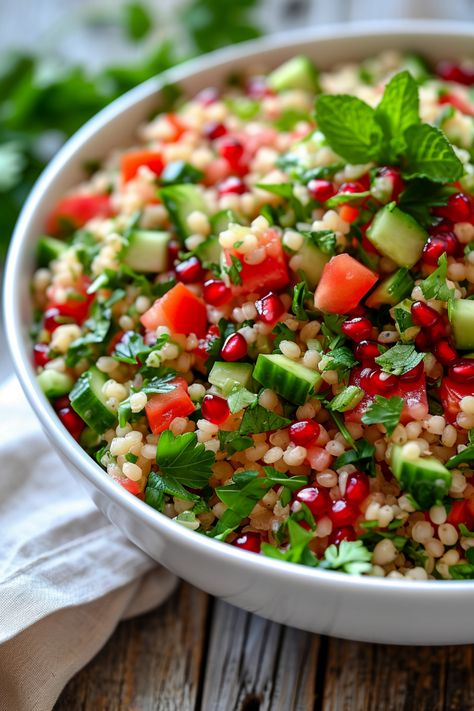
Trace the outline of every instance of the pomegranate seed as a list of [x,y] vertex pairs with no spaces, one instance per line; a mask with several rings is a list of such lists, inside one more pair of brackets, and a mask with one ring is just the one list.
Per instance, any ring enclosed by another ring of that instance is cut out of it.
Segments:
[[261,99],[265,97],[274,95],[273,91],[268,85],[265,76],[256,76],[249,79],[246,84],[246,94],[250,97],[256,99]]
[[461,383],[465,381],[470,381],[474,379],[474,359],[460,359],[450,367],[449,372],[450,377],[455,381]]
[[214,87],[208,87],[197,93],[195,100],[203,106],[209,106],[214,103],[218,100],[220,95],[218,89]]
[[54,407],[56,411],[58,411],[65,408],[69,408],[70,406],[70,400],[68,395],[64,395],[66,396],[61,396],[55,399],[54,402]]
[[246,356],[248,351],[246,339],[239,333],[234,333],[227,338],[221,350],[221,356],[225,361],[229,361],[231,362],[236,361]]
[[203,399],[201,405],[201,411],[203,418],[214,424],[222,424],[229,416],[230,412],[227,401],[223,398],[217,395],[211,394],[207,394]]
[[339,499],[332,502],[328,511],[328,515],[334,525],[338,527],[354,524],[359,515],[358,509],[344,499]]
[[427,331],[427,335],[429,342],[433,344],[440,340],[445,338],[446,334],[446,325],[441,318]]
[[364,192],[366,189],[365,185],[360,182],[353,181],[351,182],[346,182],[342,183],[338,190],[338,194],[345,193],[355,193]]
[[420,352],[426,352],[429,348],[429,339],[426,333],[422,331],[422,332],[418,333],[415,339],[415,345],[416,349]]
[[288,431],[291,441],[296,445],[301,446],[305,446],[315,439],[317,439],[320,433],[320,425],[313,420],[300,420],[295,422],[290,426]]
[[377,177],[383,178],[387,178],[390,180],[392,188],[391,193],[389,197],[390,200],[397,200],[399,196],[405,189],[405,184],[401,177],[399,169],[392,167],[381,167],[377,172]]
[[272,324],[284,313],[285,308],[281,300],[278,295],[272,292],[270,292],[263,297],[255,302],[255,307],[260,318],[264,323]]
[[223,136],[227,133],[227,127],[222,123],[216,122],[212,122],[205,125],[203,133],[208,140],[212,141]]
[[368,339],[372,332],[372,325],[368,318],[364,317],[356,317],[345,321],[342,325],[342,333],[352,340],[359,343]]
[[[383,395],[397,388],[398,384],[398,380],[396,376],[379,370],[364,369],[361,374],[361,388],[366,391],[367,394],[372,395],[378,394]],[[365,373],[366,370],[370,372]]]
[[254,532],[246,532],[239,536],[237,539],[233,541],[232,545],[243,550],[249,551],[255,553],[259,553],[261,545],[261,538],[259,534]]
[[437,359],[442,365],[447,366],[453,363],[458,358],[458,354],[454,347],[446,340],[442,340],[434,344],[434,354]]
[[242,144],[238,139],[231,137],[223,138],[219,146],[219,154],[233,167],[239,165],[244,153],[244,148]]
[[203,276],[203,269],[201,263],[197,257],[193,256],[188,259],[178,264],[175,268],[177,279],[185,284],[199,282]]
[[423,360],[413,368],[400,376],[399,375],[399,379],[404,382],[416,381],[421,377],[424,371],[424,365]]
[[43,323],[43,328],[50,333],[54,332],[54,330],[62,323],[56,319],[61,317],[60,310],[56,307],[50,307],[44,312]]
[[296,495],[296,500],[307,505],[314,517],[317,517],[326,512],[329,505],[329,494],[326,489],[317,487],[307,487],[298,491]]
[[366,499],[370,492],[370,488],[368,476],[363,472],[356,470],[348,476],[345,493],[345,497],[349,503],[359,505]]
[[359,361],[365,366],[373,365],[376,357],[380,356],[380,351],[379,347],[377,343],[373,341],[364,340],[359,342],[356,346],[354,350],[355,357]]
[[218,193],[219,197],[229,194],[242,194],[247,192],[247,188],[244,182],[239,177],[235,176],[230,176],[218,185]]
[[197,347],[193,351],[198,358],[207,359],[211,348],[214,341],[219,337],[220,332],[218,326],[213,324],[209,328],[208,332],[204,338],[199,339]]
[[224,281],[217,279],[210,279],[205,282],[203,286],[203,295],[205,302],[213,306],[220,306],[227,302],[231,299],[232,295],[230,288],[226,285]]
[[439,77],[445,81],[450,81],[459,83],[470,87],[474,82],[474,70],[470,67],[464,67],[456,63],[449,61],[441,61],[436,68],[436,72]]
[[411,313],[413,321],[416,325],[426,328],[430,328],[436,324],[440,317],[437,311],[424,302],[416,301],[411,305]]
[[447,205],[438,207],[433,210],[434,214],[452,221],[453,223],[469,221],[472,213],[472,208],[469,198],[463,193],[455,193],[449,197]]
[[344,526],[339,528],[335,528],[332,532],[329,537],[329,544],[339,545],[343,540],[350,541],[355,541],[357,537],[354,528],[351,526]]
[[456,256],[459,252],[459,243],[454,233],[452,232],[438,232],[430,236],[424,246],[422,254],[422,261],[426,264],[432,266],[437,266],[439,258],[445,253],[449,256]]
[[367,311],[366,307],[362,304],[359,304],[356,306],[347,313],[347,317],[350,318],[360,317],[366,315]]
[[325,202],[336,194],[336,189],[330,181],[318,179],[313,179],[308,182],[307,187],[309,193],[313,199],[319,202]]
[[33,349],[33,360],[36,367],[44,367],[49,360],[49,348],[48,344],[44,343],[36,343]]
[[453,222],[439,218],[439,221],[438,221],[430,227],[429,227],[428,231],[430,235],[435,235],[440,232],[442,233],[449,232],[453,232]]
[[74,410],[69,406],[62,408],[58,410],[58,416],[62,423],[66,428],[71,435],[77,440],[82,432],[85,426],[84,422]]

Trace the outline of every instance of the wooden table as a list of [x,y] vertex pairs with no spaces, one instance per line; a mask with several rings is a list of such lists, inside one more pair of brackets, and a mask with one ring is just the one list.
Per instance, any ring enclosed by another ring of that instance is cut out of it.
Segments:
[[322,637],[273,623],[212,598],[187,584],[182,584],[171,599],[161,607],[141,617],[121,623],[98,656],[68,684],[53,711],[474,711],[474,646],[429,648],[372,645]]

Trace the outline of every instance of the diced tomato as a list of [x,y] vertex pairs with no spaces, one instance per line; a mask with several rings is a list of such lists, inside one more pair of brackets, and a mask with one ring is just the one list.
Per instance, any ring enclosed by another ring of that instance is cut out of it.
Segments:
[[453,501],[446,521],[457,527],[461,523],[467,526],[470,531],[474,523],[474,518],[473,513],[470,509],[468,500],[463,499]]
[[55,236],[66,234],[83,226],[90,220],[97,217],[106,218],[111,216],[113,212],[109,195],[94,195],[78,194],[64,197],[57,204],[49,214],[46,220],[46,228],[48,233]]
[[145,166],[158,176],[160,175],[164,167],[164,163],[162,159],[161,154],[155,151],[144,150],[123,153],[121,160],[121,173],[123,182],[126,183],[135,178],[141,166]]
[[269,229],[263,239],[267,250],[267,256],[260,264],[247,264],[242,254],[236,248],[224,250],[224,257],[227,265],[231,266],[233,256],[238,258],[242,265],[240,273],[241,284],[231,284],[233,296],[254,292],[262,294],[281,289],[288,285],[289,279],[285,257],[280,239],[274,230]]
[[167,138],[167,142],[173,142],[178,141],[181,136],[185,133],[186,127],[183,123],[181,119],[177,114],[173,113],[166,114],[166,119],[170,125],[173,130]]
[[[185,387],[180,382],[175,389],[166,393],[159,393],[151,396],[145,406],[145,410],[148,421],[153,434],[158,434],[169,428],[169,426],[173,419],[177,417],[184,417],[192,413],[196,409],[187,392],[187,386]],[[184,379],[180,378],[179,380],[185,383]]]
[[212,344],[217,337],[218,339],[220,334],[219,327],[216,325],[212,324],[206,334],[204,338],[199,339],[198,345],[193,352],[197,358],[201,359],[204,361],[208,359],[209,355],[209,350]]
[[122,478],[112,477],[114,480],[130,493],[136,496],[140,496],[142,493],[145,485],[140,482],[142,481],[133,481],[127,478]]
[[447,376],[442,380],[439,392],[441,401],[444,411],[444,415],[448,423],[452,424],[456,424],[456,417],[461,411],[460,402],[463,397],[472,396],[473,392],[473,384],[468,382],[464,383],[455,382]]
[[179,282],[162,297],[155,302],[148,311],[143,314],[140,319],[147,330],[155,330],[159,326],[167,326],[173,333],[187,334],[194,333],[200,338],[205,336],[207,328],[207,313],[205,303],[183,284]]
[[333,257],[325,266],[319,283],[316,290],[314,300],[316,308],[326,312],[342,314],[347,313],[356,307],[364,296],[378,280],[378,276],[348,254],[344,253]]
[[[428,415],[428,404],[426,388],[426,380],[423,370],[417,380],[409,381],[399,380],[396,389],[390,392],[390,396],[397,396],[403,398],[404,404],[400,419],[401,424],[405,424],[413,420],[421,420]],[[345,420],[348,422],[356,422],[360,423],[362,416],[374,401],[375,395],[366,393],[364,397],[355,408],[345,413]],[[361,386],[361,377],[362,368],[358,367],[352,369],[349,382],[350,385]]]
[[358,208],[348,204],[345,204],[340,207],[339,214],[342,220],[348,223],[354,222],[359,216],[360,212]]
[[90,306],[95,297],[95,294],[88,294],[87,290],[91,283],[90,279],[84,275],[78,279],[76,284],[68,290],[67,300],[63,302],[55,300],[55,288],[53,285],[48,291],[49,302],[46,309],[53,308],[58,309],[60,316],[64,316],[73,319],[77,324],[81,325],[89,315]]
[[468,102],[468,100],[459,95],[455,93],[449,93],[442,95],[439,99],[439,104],[451,104],[454,108],[467,115],[474,116],[474,105]]
[[207,186],[213,186],[221,182],[230,175],[231,171],[229,164],[224,158],[217,157],[205,166],[204,171],[203,183]]

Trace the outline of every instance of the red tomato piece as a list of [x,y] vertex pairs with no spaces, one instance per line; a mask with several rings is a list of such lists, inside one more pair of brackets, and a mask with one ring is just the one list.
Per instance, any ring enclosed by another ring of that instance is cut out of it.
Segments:
[[90,306],[95,297],[95,294],[88,294],[87,290],[91,283],[90,279],[83,275],[78,280],[75,286],[68,291],[68,298],[63,302],[56,302],[54,294],[55,290],[53,286],[50,292],[50,300],[46,308],[56,308],[60,316],[64,316],[73,319],[76,323],[80,325],[85,321],[89,314]]
[[238,258],[242,265],[242,269],[240,272],[241,284],[231,284],[233,296],[255,292],[263,294],[273,290],[283,289],[289,282],[287,265],[280,238],[273,230],[268,230],[264,240],[267,251],[267,255],[261,263],[252,265],[245,263],[243,255],[234,248],[224,250],[224,257],[227,265],[231,266],[233,256]]
[[166,393],[159,393],[151,396],[148,401],[145,410],[148,421],[153,434],[158,434],[169,428],[169,426],[173,419],[177,417],[184,417],[192,413],[196,409],[185,388],[182,384],[178,384],[174,390]]
[[323,311],[331,313],[344,314],[357,307],[360,301],[378,280],[378,276],[351,256],[345,253],[333,257],[325,266],[319,283],[316,290],[314,299],[315,307]]
[[136,496],[140,496],[144,488],[144,484],[141,483],[141,481],[133,481],[127,478],[122,478],[112,477],[115,481],[130,493]]
[[452,380],[447,376],[442,379],[439,394],[444,411],[444,415],[448,423],[452,424],[456,424],[456,417],[461,411],[460,402],[463,397],[472,396],[473,392],[473,386],[472,382],[460,383]]
[[64,197],[60,200],[49,214],[46,220],[46,228],[48,233],[55,236],[66,234],[83,226],[90,220],[97,217],[106,218],[111,216],[113,212],[109,195],[93,195],[79,194]]
[[140,319],[147,330],[155,330],[160,325],[168,327],[174,333],[188,334],[194,333],[200,338],[205,336],[207,328],[207,311],[204,302],[183,284],[179,282],[162,297],[155,302],[148,311],[143,314]]
[[140,167],[145,166],[158,176],[160,175],[164,167],[164,163],[159,153],[155,151],[145,150],[139,150],[141,151],[126,152],[121,159],[121,173],[123,182],[126,183],[135,178],[138,172]]
[[[420,420],[428,415],[428,404],[424,371],[421,371],[420,375],[416,380],[410,381],[399,380],[396,389],[390,392],[390,396],[396,396],[401,397],[404,401],[404,406],[401,414],[400,423],[405,424],[413,420]],[[346,422],[361,422],[361,418],[368,408],[374,401],[376,395],[366,394],[355,408],[345,413],[345,418]],[[349,382],[350,385],[361,386],[361,373],[364,368],[358,367],[352,369]]]
[[467,115],[474,116],[474,106],[466,99],[459,95],[455,93],[449,93],[442,95],[439,99],[439,104],[451,104],[454,108]]

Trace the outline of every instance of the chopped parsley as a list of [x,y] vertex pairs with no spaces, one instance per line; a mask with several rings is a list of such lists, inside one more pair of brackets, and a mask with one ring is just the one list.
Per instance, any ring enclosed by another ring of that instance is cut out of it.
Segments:
[[375,358],[375,362],[381,367],[384,372],[398,376],[400,376],[410,371],[418,365],[424,358],[425,354],[416,351],[415,346],[411,344],[397,344]]
[[258,404],[246,408],[242,419],[239,431],[241,435],[251,434],[255,434],[274,430],[286,427],[292,423],[290,419],[281,416],[265,408]]
[[403,399],[397,396],[393,396],[388,399],[380,395],[376,395],[373,403],[369,405],[362,417],[362,422],[367,425],[376,424],[381,424],[385,426],[388,435],[390,436],[399,422],[404,403]]
[[447,273],[447,257],[446,253],[443,253],[438,260],[438,268],[419,284],[425,299],[438,299],[442,301],[447,301],[454,295],[454,290],[446,285]]
[[193,488],[201,488],[207,484],[212,472],[212,466],[215,460],[215,454],[205,449],[204,444],[197,442],[197,436],[195,432],[190,432],[175,436],[169,429],[161,433],[158,443],[156,459],[160,472],[175,479],[180,483]]
[[241,261],[234,255],[230,255],[231,260],[231,264],[223,268],[224,272],[228,275],[230,282],[235,285],[242,285],[242,279],[240,273],[243,268]]

